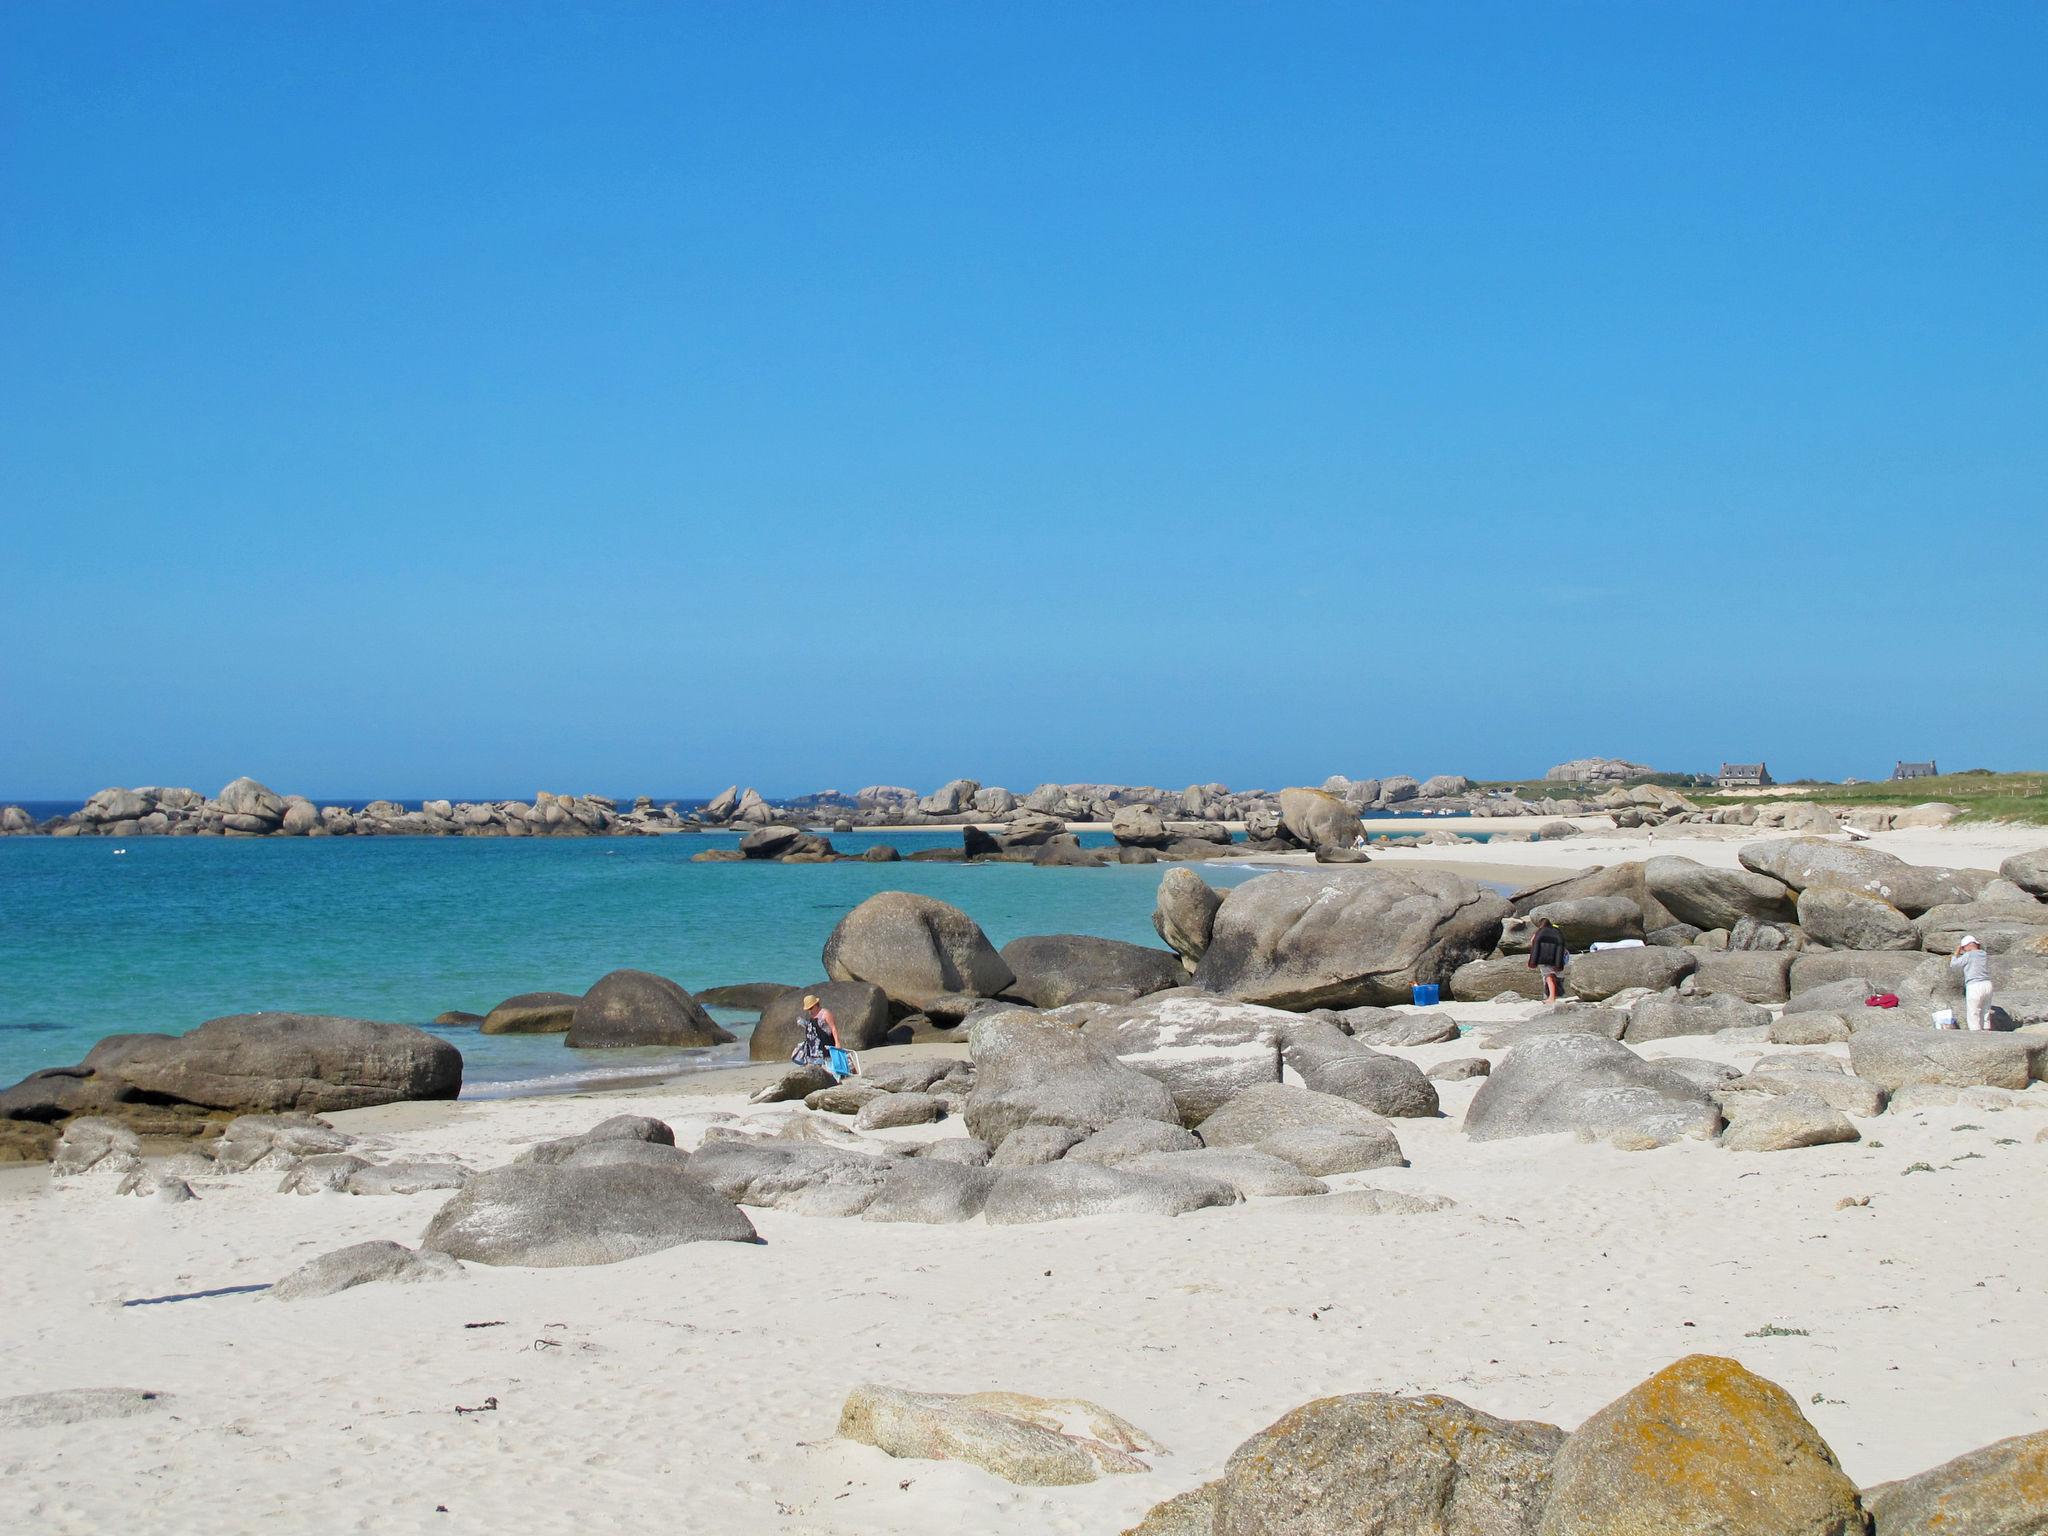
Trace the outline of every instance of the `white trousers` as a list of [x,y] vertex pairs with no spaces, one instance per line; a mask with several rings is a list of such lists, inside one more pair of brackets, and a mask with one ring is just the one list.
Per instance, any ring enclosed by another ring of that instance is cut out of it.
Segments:
[[1967,1028],[1971,1030],[1988,1030],[1990,1026],[1988,1014],[1993,991],[1993,983],[1987,981],[1969,983],[1965,989],[1965,1008]]

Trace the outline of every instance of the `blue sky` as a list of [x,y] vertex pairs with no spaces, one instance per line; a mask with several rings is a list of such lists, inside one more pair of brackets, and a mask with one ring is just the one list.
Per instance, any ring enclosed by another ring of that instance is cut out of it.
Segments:
[[116,781],[217,785],[242,771],[300,793],[528,794],[535,786],[691,793],[752,781],[771,793],[950,777],[1272,785],[1339,772],[1521,775],[1590,752],[1685,768],[1764,756],[1781,775],[1882,773],[1900,755],[1961,767],[2048,765],[2048,297],[2048,8],[1858,3],[1800,5],[17,5],[0,8],[0,550],[0,798],[70,796]]

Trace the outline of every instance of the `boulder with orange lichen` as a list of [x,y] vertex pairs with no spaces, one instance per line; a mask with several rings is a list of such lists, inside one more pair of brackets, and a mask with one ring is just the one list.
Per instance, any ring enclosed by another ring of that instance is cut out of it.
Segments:
[[1875,1521],[1876,1536],[2042,1536],[2048,1532],[2048,1430],[1996,1442],[1912,1477],[1869,1489],[1863,1497]]
[[1570,1436],[1552,1467],[1551,1490],[1537,1536],[1815,1536],[1863,1536],[1870,1528],[1856,1487],[1844,1474],[1826,1443],[1785,1391],[1726,1358],[1695,1354],[1673,1363],[1593,1415]]

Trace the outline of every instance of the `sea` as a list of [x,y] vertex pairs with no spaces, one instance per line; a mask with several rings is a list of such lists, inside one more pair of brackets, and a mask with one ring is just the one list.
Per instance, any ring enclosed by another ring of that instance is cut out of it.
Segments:
[[[999,945],[1029,933],[1077,933],[1158,945],[1150,918],[1164,864],[1057,869],[1010,863],[915,862],[803,864],[692,862],[693,853],[737,846],[737,834],[711,833],[635,838],[0,838],[0,1086],[43,1067],[73,1064],[109,1033],[182,1032],[216,1016],[267,1011],[322,1013],[414,1024],[452,1040],[464,1054],[464,1098],[562,1092],[593,1083],[740,1065],[752,1013],[714,1012],[742,1041],[713,1049],[570,1050],[559,1036],[490,1036],[429,1022],[448,1009],[484,1013],[505,997],[531,990],[581,992],[610,970],[629,967],[666,975],[691,990],[758,980],[800,985],[822,979],[821,948],[841,916],[884,889],[914,890],[960,907]],[[959,830],[833,834],[834,846],[852,855],[883,841],[903,851],[959,847]],[[1210,883],[1227,887],[1261,872],[1253,862],[1196,865]]]

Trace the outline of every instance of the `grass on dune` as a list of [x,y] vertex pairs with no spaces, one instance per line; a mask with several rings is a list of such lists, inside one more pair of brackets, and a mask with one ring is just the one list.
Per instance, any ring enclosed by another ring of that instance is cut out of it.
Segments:
[[[2003,773],[1975,770],[1907,781],[1879,781],[1851,784],[1803,781],[1776,786],[1761,798],[1768,800],[1816,800],[1832,806],[1912,806],[1933,801],[1959,805],[1966,821],[2001,821],[2048,825],[2048,772],[2036,771]],[[1482,789],[1507,788],[1528,799],[1587,798],[1615,785],[1577,786],[1538,780],[1484,784]],[[1661,775],[1642,781],[1674,788],[1698,805],[1708,807],[1757,803],[1759,796],[1722,794],[1706,786],[1694,786],[1682,775]]]

